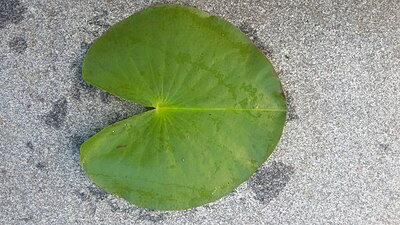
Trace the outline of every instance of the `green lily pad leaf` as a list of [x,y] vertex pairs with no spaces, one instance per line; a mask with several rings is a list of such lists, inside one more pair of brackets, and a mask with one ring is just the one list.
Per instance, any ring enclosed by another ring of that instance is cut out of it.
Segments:
[[268,157],[276,146],[282,133],[286,116],[286,105],[280,82],[270,62],[245,34],[228,22],[197,9],[178,5],[160,5],[147,8],[114,25],[91,46],[84,60],[83,67],[83,79],[89,83],[120,97],[153,109],[116,123],[104,129],[85,142],[81,147],[81,162],[85,171],[97,185],[141,207],[162,210],[174,210],[191,208],[216,200],[227,194],[251,176]]

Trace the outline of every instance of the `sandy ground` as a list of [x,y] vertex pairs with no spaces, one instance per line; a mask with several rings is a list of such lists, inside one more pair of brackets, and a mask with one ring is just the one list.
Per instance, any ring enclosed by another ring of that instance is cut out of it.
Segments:
[[86,139],[109,124],[140,112],[142,108],[109,95],[83,82],[80,73],[82,59],[90,43],[116,22],[147,6],[162,3],[158,1],[91,0],[86,1],[0,0],[0,224],[400,224],[400,3],[396,1],[355,0],[351,1],[291,1],[287,0],[237,1],[164,1],[191,5],[227,19],[247,33],[272,61],[278,72],[288,98],[289,112],[284,134],[274,154],[253,177],[228,196],[214,203],[181,212],[156,212],[138,208],[96,187],[85,174],[79,164],[79,146]]

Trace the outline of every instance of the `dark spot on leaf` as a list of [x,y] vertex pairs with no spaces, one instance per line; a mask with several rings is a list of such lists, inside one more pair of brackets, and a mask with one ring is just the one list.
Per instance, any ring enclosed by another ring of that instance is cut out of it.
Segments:
[[287,110],[288,112],[287,120],[290,121],[299,119],[299,117],[296,112],[296,108],[293,104],[293,99],[290,93],[286,93]]
[[287,55],[285,55],[283,56],[287,59],[289,59],[291,58]]
[[26,143],[26,145],[29,149],[34,150],[34,145],[33,147],[32,141],[31,143],[30,141]]
[[25,7],[17,0],[1,0],[0,3],[0,28],[4,28],[8,23],[12,23],[17,24],[22,21],[23,17],[23,15],[26,11],[26,7]]
[[128,146],[126,145],[119,145],[115,148],[118,149],[126,148]]
[[27,44],[24,38],[20,37],[14,37],[13,39],[8,42],[8,47],[9,45],[10,49],[19,54],[20,54],[24,53],[27,47]]
[[146,209],[142,209],[139,211],[138,220],[143,221],[149,221],[155,223],[160,222],[164,220],[165,220],[165,213],[155,212],[151,210]]
[[43,117],[46,124],[54,128],[59,129],[64,122],[65,118],[67,114],[67,102],[66,98],[62,98],[54,103],[50,112]]
[[46,166],[43,162],[42,162],[40,162],[36,164],[35,167],[41,170],[47,167]]
[[107,198],[109,194],[104,190],[99,188],[100,187],[91,186],[89,186],[87,187],[90,194],[91,195],[97,200],[103,200]]
[[294,167],[285,164],[281,162],[274,162],[269,165],[260,169],[255,175],[253,175],[249,182],[251,187],[256,195],[256,199],[265,204],[267,204],[273,199],[279,196],[280,192],[284,189],[286,185],[289,181],[294,172]]

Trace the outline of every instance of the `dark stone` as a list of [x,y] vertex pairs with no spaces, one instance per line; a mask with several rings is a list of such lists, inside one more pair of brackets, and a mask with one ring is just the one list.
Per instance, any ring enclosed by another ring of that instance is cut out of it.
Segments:
[[114,199],[111,199],[107,200],[107,203],[110,207],[112,212],[115,213],[117,212],[122,213],[130,213],[134,212],[136,208],[132,206],[120,206]]
[[46,166],[44,163],[40,162],[36,164],[35,167],[41,170],[47,167]]
[[146,209],[142,209],[139,211],[138,220],[143,221],[149,221],[155,223],[160,222],[164,220],[165,220],[165,213],[154,212],[154,211]]
[[400,156],[400,152],[396,150],[392,147],[390,143],[378,143],[378,148],[380,155],[389,157],[393,158],[394,156],[395,158]]
[[74,193],[78,196],[80,200],[84,202],[84,201],[88,201],[89,199],[89,197],[86,193],[82,192],[78,191],[80,190],[75,190]]
[[112,114],[111,113],[108,117],[107,115],[107,124],[113,124],[117,122],[123,120],[121,119],[125,119],[120,113],[116,112]]
[[29,216],[27,217],[22,218],[19,220],[25,221],[23,222],[28,223],[32,221],[33,220],[33,216]]
[[109,194],[104,190],[94,186],[89,186],[87,187],[90,194],[92,196],[97,200],[103,200],[107,198]]
[[108,16],[108,12],[104,10],[100,13],[100,14],[95,16],[88,21],[88,24],[93,25],[94,25],[107,29],[112,26],[106,22],[106,16]]
[[33,147],[32,141],[31,143],[30,141],[26,143],[26,145],[29,149],[34,150],[34,145]]
[[261,202],[267,204],[273,199],[279,196],[280,192],[284,189],[286,185],[289,181],[294,172],[294,167],[285,164],[281,162],[274,162],[269,165],[260,169],[255,175],[253,175],[249,182],[251,187],[256,194],[255,198]]
[[82,42],[80,48],[81,46],[81,51],[76,59],[72,62],[70,67],[73,72],[75,75],[74,79],[73,77],[74,82],[74,86],[71,95],[74,99],[78,100],[82,99],[81,98],[82,93],[92,93],[96,91],[97,89],[93,86],[89,84],[82,79],[82,64],[84,57],[90,46],[91,45],[85,42]]
[[116,212],[121,211],[121,209],[117,204],[110,201],[108,201],[108,205],[110,206],[112,212]]
[[27,47],[27,44],[24,38],[22,37],[15,37],[10,41],[8,43],[8,47],[9,45],[10,49],[19,54],[20,54],[24,53]]
[[86,54],[87,51],[90,47],[92,45],[86,42],[81,42],[80,48],[85,51],[83,52]]
[[79,154],[79,150],[81,145],[84,143],[85,139],[85,137],[80,135],[75,135],[77,134],[70,136],[69,138],[71,142],[72,150],[73,153],[75,154]]
[[380,143],[379,146],[383,151],[387,151],[390,150],[390,145],[388,144]]
[[245,22],[243,23],[239,26],[239,28],[240,30],[252,39],[253,38],[257,38],[257,37],[256,33],[258,32],[247,23]]
[[43,117],[45,123],[51,127],[58,129],[60,129],[61,125],[64,123],[67,113],[68,108],[67,107],[67,102],[66,98],[62,98],[54,103],[52,108],[50,112]]
[[80,30],[89,34],[95,37],[98,37],[108,29],[112,26],[111,25],[108,21],[108,14],[109,14],[106,10],[103,10],[99,12],[98,10],[96,13],[97,15],[88,20],[88,25],[86,26],[81,27]]
[[299,119],[299,117],[296,112],[296,108],[293,104],[293,99],[290,93],[286,93],[287,112],[288,113],[287,118],[288,121],[291,121]]
[[101,102],[106,104],[109,103],[110,103],[110,98],[113,96],[111,95],[107,92],[103,91],[101,91],[99,95],[100,97]]
[[257,34],[257,30],[252,27],[248,23],[244,22],[239,27],[240,30],[247,35],[250,39],[266,56],[271,57],[273,53],[272,48],[269,46],[265,46],[260,39]]
[[8,23],[12,23],[17,24],[23,20],[23,15],[26,11],[26,7],[22,6],[19,0],[0,0],[0,29],[4,28]]

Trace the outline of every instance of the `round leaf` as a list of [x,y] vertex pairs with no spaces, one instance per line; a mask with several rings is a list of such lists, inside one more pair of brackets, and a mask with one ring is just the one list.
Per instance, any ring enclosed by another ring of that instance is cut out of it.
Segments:
[[238,29],[228,22],[193,8],[177,5],[161,5],[147,8],[114,25],[90,47],[83,64],[83,78],[88,82],[113,94],[153,109],[111,125],[87,140],[81,147],[81,162],[88,175],[101,187],[139,206],[154,209],[167,210],[186,209],[216,200],[229,193],[248,178],[270,155],[278,142],[282,132],[286,116],[286,105],[280,82],[275,73],[271,64],[255,45]]

